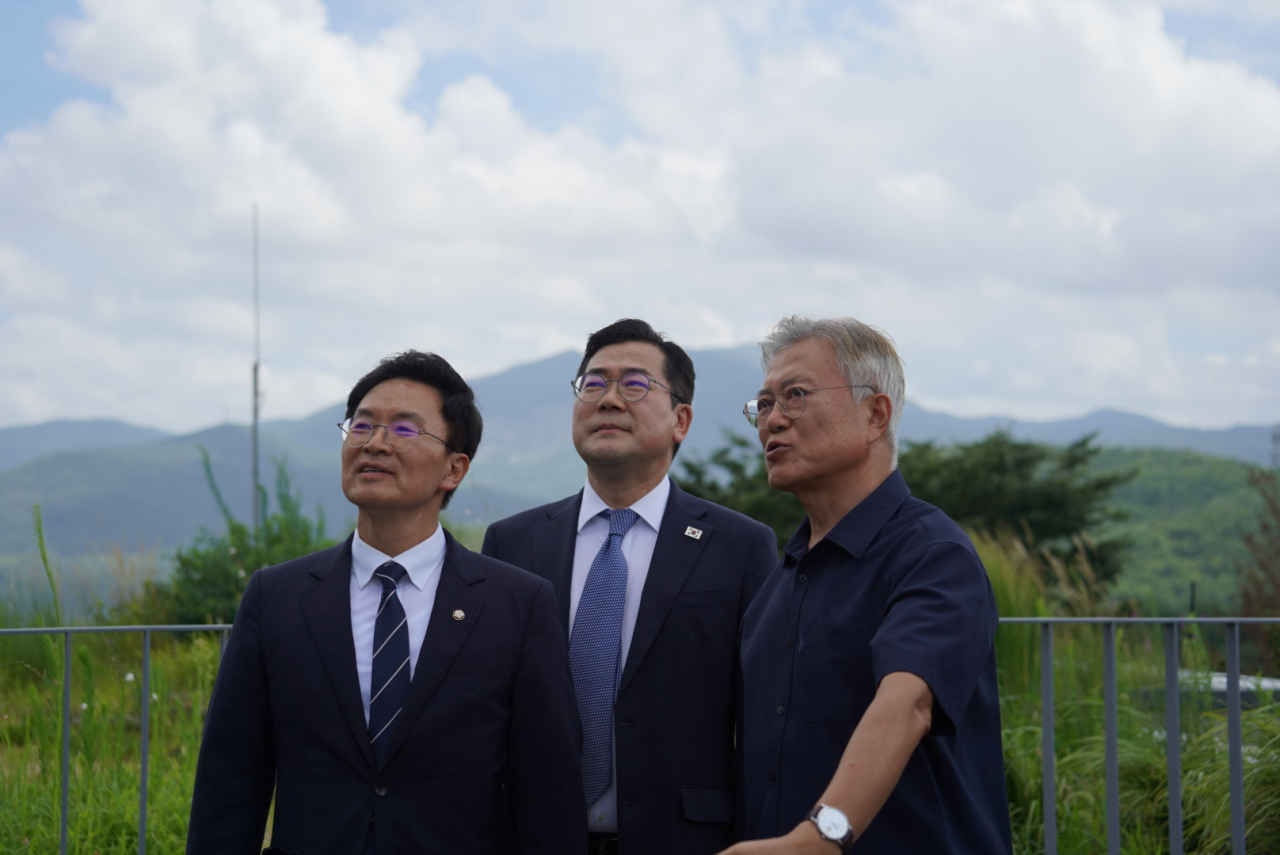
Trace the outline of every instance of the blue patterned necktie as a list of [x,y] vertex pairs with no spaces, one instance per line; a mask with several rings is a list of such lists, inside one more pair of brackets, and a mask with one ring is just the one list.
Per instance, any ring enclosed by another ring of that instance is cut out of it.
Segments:
[[609,535],[593,560],[578,604],[570,644],[570,664],[583,731],[582,772],[587,808],[596,802],[612,780],[612,725],[613,709],[621,673],[621,634],[628,570],[622,546],[626,534],[639,517],[630,508],[601,512],[609,523]]
[[385,760],[390,727],[399,715],[410,685],[410,650],[406,615],[396,591],[398,583],[406,576],[407,570],[393,561],[388,561],[376,570],[373,575],[382,583],[382,595],[375,623],[370,697],[369,729],[377,765],[381,766]]

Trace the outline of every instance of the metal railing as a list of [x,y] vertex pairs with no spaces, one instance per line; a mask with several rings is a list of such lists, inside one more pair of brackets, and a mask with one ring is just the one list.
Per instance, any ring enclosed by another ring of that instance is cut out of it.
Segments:
[[72,635],[79,634],[142,632],[143,637],[142,647],[140,737],[140,780],[138,834],[138,854],[146,855],[147,804],[150,738],[151,669],[150,660],[151,638],[153,632],[215,631],[220,633],[220,654],[225,647],[230,624],[200,625],[151,625],[33,628],[0,628],[0,637],[11,635],[63,635],[63,658],[60,764],[61,785],[60,822],[60,855],[67,855],[68,845],[70,752]]
[[[1169,835],[1170,855],[1183,855],[1183,820],[1182,816],[1179,627],[1186,624],[1215,624],[1226,628],[1226,700],[1228,731],[1232,855],[1245,854],[1245,830],[1240,673],[1240,625],[1245,624],[1280,624],[1280,618],[1116,618],[1056,617],[1001,617],[1001,625],[1034,624],[1040,628],[1041,658],[1042,787],[1045,855],[1057,855],[1053,643],[1054,624],[1096,624],[1102,626],[1107,847],[1108,855],[1120,855],[1118,732],[1118,698],[1116,664],[1116,627],[1139,624],[1160,625],[1164,633],[1166,754],[1168,774]],[[63,635],[64,659],[62,687],[60,853],[65,855],[68,844],[72,636],[76,634],[142,632],[142,643],[140,780],[138,854],[145,855],[146,846],[150,704],[150,641],[153,632],[218,632],[224,650],[230,625],[150,625],[0,629],[0,636],[30,634]]]
[[1240,625],[1245,624],[1280,624],[1280,618],[1101,618],[1079,617],[1001,617],[1000,625],[1033,624],[1040,626],[1041,664],[1041,710],[1042,788],[1045,855],[1057,855],[1053,641],[1053,626],[1061,624],[1094,624],[1103,626],[1103,666],[1106,826],[1108,855],[1121,855],[1118,751],[1118,698],[1116,664],[1116,626],[1157,625],[1162,626],[1165,670],[1165,719],[1170,855],[1184,855],[1182,803],[1179,627],[1188,624],[1219,625],[1225,627],[1226,695],[1232,855],[1245,855],[1245,817],[1240,677]]

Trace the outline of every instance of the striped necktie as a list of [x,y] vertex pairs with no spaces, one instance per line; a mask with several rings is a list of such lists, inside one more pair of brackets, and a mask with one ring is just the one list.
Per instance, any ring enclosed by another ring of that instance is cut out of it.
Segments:
[[593,560],[578,604],[570,642],[570,664],[583,731],[582,772],[587,808],[596,802],[612,780],[612,741],[613,709],[621,673],[621,628],[624,609],[628,568],[621,546],[626,535],[639,516],[630,509],[606,510],[601,513],[609,522],[609,535]]
[[382,584],[382,595],[375,623],[374,633],[370,698],[369,729],[377,765],[381,767],[386,758],[385,747],[389,741],[389,729],[400,713],[410,685],[410,652],[406,614],[396,591],[398,583],[405,578],[407,571],[395,561],[389,561],[375,570],[374,575]]

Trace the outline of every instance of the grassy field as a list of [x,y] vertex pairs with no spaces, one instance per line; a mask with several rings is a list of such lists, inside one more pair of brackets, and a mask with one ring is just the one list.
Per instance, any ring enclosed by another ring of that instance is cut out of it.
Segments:
[[[70,852],[87,854],[136,852],[137,841],[141,691],[141,638],[135,634],[74,637],[71,742]],[[27,636],[0,639],[0,853],[57,852],[58,831],[62,640]],[[156,637],[153,643],[148,852],[181,852],[202,719],[218,662],[217,636]],[[1105,851],[1104,757],[1102,737],[1101,632],[1095,627],[1059,627],[1055,632],[1059,852],[1082,855]],[[1163,708],[1163,656],[1158,628],[1119,632],[1121,810],[1124,852],[1134,855],[1167,851]],[[998,636],[1006,769],[1017,854],[1042,852],[1043,818],[1040,803],[1039,639],[1035,627],[1004,626]],[[1187,698],[1183,711],[1183,779],[1187,852],[1217,855],[1229,851],[1229,812],[1225,719],[1204,694]],[[1094,614],[1102,601],[1085,568],[1047,564],[1010,542],[979,542],[1003,615]],[[1268,705],[1244,712],[1247,818],[1250,853],[1280,853],[1280,706]],[[1212,647],[1191,630],[1184,635],[1182,666],[1198,672],[1222,668]],[[0,625],[55,623],[48,609],[17,612],[0,606]]]

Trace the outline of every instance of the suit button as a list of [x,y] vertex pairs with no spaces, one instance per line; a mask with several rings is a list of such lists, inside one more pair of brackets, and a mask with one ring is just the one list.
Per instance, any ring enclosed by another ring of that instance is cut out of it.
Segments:
[[388,789],[386,785],[381,783],[377,783],[374,788],[374,794],[379,797],[384,797],[388,794]]
[[807,575],[803,574],[802,574],[798,576],[798,582],[803,583],[807,581]]
[[792,639],[788,638],[785,644],[786,648],[789,649],[793,648],[794,640]]
[[776,773],[770,772],[768,778],[770,783],[776,782],[777,778]]
[[785,705],[779,705],[776,710],[777,714],[780,715],[784,714],[786,709]]

